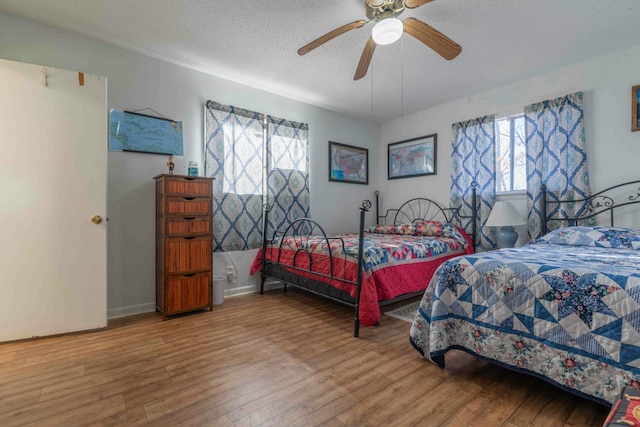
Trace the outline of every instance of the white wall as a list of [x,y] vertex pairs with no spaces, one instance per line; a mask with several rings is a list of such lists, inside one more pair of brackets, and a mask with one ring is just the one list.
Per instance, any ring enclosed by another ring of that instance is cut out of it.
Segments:
[[[202,166],[203,103],[210,99],[310,124],[312,217],[327,227],[328,232],[352,231],[357,227],[359,202],[364,198],[373,199],[373,190],[381,190],[383,208],[393,207],[411,197],[425,195],[448,204],[452,123],[488,114],[515,111],[527,104],[581,90],[585,92],[585,125],[593,189],[599,189],[618,182],[637,178],[636,163],[640,153],[640,132],[630,133],[630,87],[640,83],[640,45],[494,89],[386,123],[382,126],[308,105],[140,55],[0,12],[0,58],[86,71],[108,77],[108,108],[135,110],[149,107],[168,117],[184,121],[185,156],[176,158],[176,173],[185,173],[188,160],[196,160]],[[109,172],[108,295],[110,317],[153,310],[155,266],[154,205],[153,176],[166,171],[166,159],[162,155],[109,152]],[[431,133],[438,133],[438,175],[387,181],[387,144]],[[369,186],[328,182],[328,140],[370,148]],[[242,271],[229,294],[255,289],[255,282],[247,276],[249,253],[233,254],[234,261]],[[213,265],[217,275],[230,262],[225,256],[216,254]],[[367,222],[372,224],[374,214],[369,214]]]
[[[370,164],[379,164],[376,152],[378,125],[217,78],[212,76],[130,52],[94,40],[58,30],[0,12],[0,58],[88,72],[108,77],[108,104],[110,109],[129,110],[151,108],[167,117],[183,121],[185,157],[174,157],[177,173],[185,174],[188,160],[196,160],[202,168],[203,104],[207,99],[309,124],[311,169],[312,217],[325,226],[328,232],[351,230],[357,226],[359,200],[370,196],[376,187],[377,179],[375,170],[370,170],[370,186],[328,182],[328,140],[370,148]],[[166,156],[108,151],[108,304],[110,317],[155,310],[155,213],[153,176],[166,172]],[[231,286],[244,291],[255,289],[255,278],[248,278],[248,260],[253,254],[232,254],[239,269],[239,280]],[[215,275],[231,262],[224,256],[215,256],[214,262]],[[341,202],[327,203],[328,199]],[[231,289],[228,293],[238,293]]]
[[[385,197],[384,206],[391,206],[410,197],[426,196],[448,205],[449,199],[451,142],[452,138],[451,124],[490,114],[498,114],[522,111],[525,105],[561,96],[578,91],[584,91],[584,116],[589,168],[592,190],[596,191],[621,182],[639,179],[638,164],[640,157],[640,132],[631,132],[631,87],[640,84],[640,44],[602,56],[487,91],[383,124],[378,138],[380,142],[378,161],[380,170],[385,171],[387,159],[386,152],[388,143],[437,132],[438,138],[438,175],[389,181],[381,177],[380,188]],[[525,205],[516,200],[514,204],[525,214]],[[518,245],[526,242],[521,231]]]

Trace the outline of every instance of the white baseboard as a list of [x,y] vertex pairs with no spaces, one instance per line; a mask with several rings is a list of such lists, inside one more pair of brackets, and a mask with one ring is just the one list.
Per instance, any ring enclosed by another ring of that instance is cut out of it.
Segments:
[[[259,284],[257,285],[251,285],[233,288],[225,290],[225,297],[231,297],[250,293],[254,293],[259,292]],[[278,281],[273,280],[265,282],[264,290],[271,290],[281,288],[283,287],[283,284]]]
[[[284,286],[282,282],[275,280],[269,280],[271,281],[266,281],[265,284],[264,288],[265,290],[282,289]],[[256,290],[259,291],[259,288]]]
[[135,315],[144,313],[153,312],[156,310],[156,306],[155,302],[150,302],[152,303],[147,303],[118,308],[108,310],[107,317],[109,319],[113,319]]
[[[118,308],[108,310],[107,319],[113,319],[135,315],[144,313],[153,312],[156,310],[155,302],[141,304]],[[224,297],[230,297],[259,292],[259,285],[249,285],[225,290]],[[283,287],[282,282],[272,280],[265,282],[264,290],[269,290],[278,289]]]

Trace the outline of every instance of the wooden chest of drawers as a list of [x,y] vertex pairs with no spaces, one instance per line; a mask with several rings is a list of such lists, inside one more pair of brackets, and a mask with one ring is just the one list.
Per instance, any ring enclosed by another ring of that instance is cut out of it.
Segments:
[[169,315],[206,308],[213,309],[212,286],[212,191],[213,178],[206,178],[163,174],[155,177],[156,183],[156,308],[166,320]]

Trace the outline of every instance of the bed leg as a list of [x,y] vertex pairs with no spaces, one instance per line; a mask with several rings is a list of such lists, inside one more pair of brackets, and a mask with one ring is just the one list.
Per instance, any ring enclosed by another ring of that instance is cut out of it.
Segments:
[[441,356],[437,356],[431,357],[431,360],[439,366],[439,367],[444,369],[445,367],[445,356],[443,355],[439,355]]
[[261,250],[261,271],[260,269],[261,276],[260,291],[260,295],[263,295],[264,291],[264,285],[266,281],[267,276],[266,272],[267,258],[267,244],[268,220],[268,216],[271,208],[267,200],[263,205],[264,216],[263,221],[263,232]]
[[355,312],[354,337],[359,337],[359,328],[360,324],[359,317],[359,307],[360,303],[363,269],[363,256],[364,234],[364,228],[365,214],[371,206],[371,202],[368,200],[364,200],[360,208],[359,235],[358,255],[357,262],[357,268],[356,291],[355,302],[354,306]]

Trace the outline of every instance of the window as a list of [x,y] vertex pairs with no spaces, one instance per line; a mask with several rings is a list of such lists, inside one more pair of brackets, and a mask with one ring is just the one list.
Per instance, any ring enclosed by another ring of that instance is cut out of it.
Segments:
[[521,191],[526,190],[526,162],[525,135],[524,114],[520,114],[504,117],[495,121],[496,146],[496,192],[502,192]]
[[[244,195],[263,195],[262,187],[264,158],[263,149],[263,136],[264,118],[261,120],[253,120],[245,123],[241,123],[231,120],[223,124],[222,137],[223,142],[224,176],[215,178],[222,178],[223,192],[231,194]],[[205,166],[205,172],[209,173]]]
[[270,207],[267,230],[272,231],[301,217],[308,217],[310,204],[309,187],[308,125],[294,122],[235,107],[208,101],[205,110],[205,175],[215,178],[213,191],[214,235],[214,251],[243,250],[260,247],[263,235],[263,207],[266,202]]

